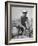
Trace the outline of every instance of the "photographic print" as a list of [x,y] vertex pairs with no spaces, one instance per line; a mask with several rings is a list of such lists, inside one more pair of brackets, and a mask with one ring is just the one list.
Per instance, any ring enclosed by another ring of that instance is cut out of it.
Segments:
[[6,9],[6,27],[5,34],[6,32],[5,37],[5,43],[8,44],[12,44],[25,43],[30,43],[38,41],[37,40],[37,38],[35,37],[37,37],[36,33],[37,33],[36,25],[37,19],[36,21],[37,11],[36,7],[37,9],[37,4],[35,3],[29,3],[17,2],[6,2],[7,5],[5,5]]
[[[34,8],[28,8],[24,7],[26,8],[18,7],[12,7],[11,10],[12,8],[11,12],[12,10],[11,15],[11,32],[13,38],[18,38],[18,39],[23,37],[24,38],[28,37],[29,38],[33,37],[33,24],[32,26],[33,21],[33,17],[32,16],[33,10],[32,9]],[[14,34],[16,36],[13,37]],[[14,15],[14,16],[13,17],[13,15]]]

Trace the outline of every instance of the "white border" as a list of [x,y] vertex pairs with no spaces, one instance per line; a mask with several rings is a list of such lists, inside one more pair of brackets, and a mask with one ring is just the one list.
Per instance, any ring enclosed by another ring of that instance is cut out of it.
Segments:
[[[8,35],[8,43],[16,43],[16,42],[31,42],[31,41],[35,41],[36,40],[36,29],[35,28],[37,27],[35,26],[36,25],[36,21],[35,20],[37,19],[35,17],[36,16],[36,8],[35,5],[33,5],[31,4],[31,5],[30,4],[20,4],[20,5],[29,5],[29,6],[34,6],[34,9],[33,9],[33,38],[30,38],[30,39],[29,38],[25,40],[25,39],[12,39],[10,40],[10,33],[9,33],[10,32],[10,4],[14,4],[15,5],[15,3],[8,3],[8,26],[9,28],[8,28],[8,33],[9,35]],[[19,5],[19,4],[18,5]]]

